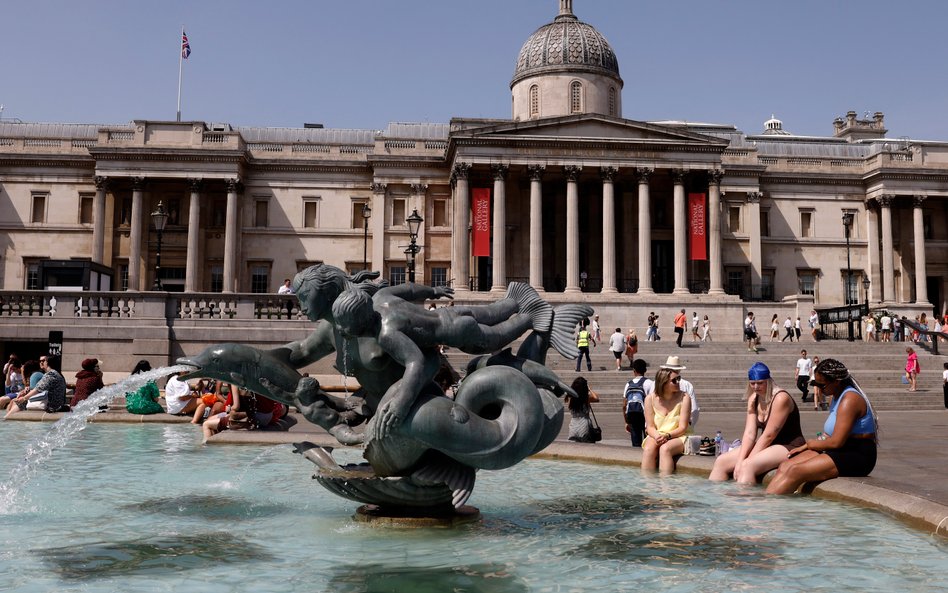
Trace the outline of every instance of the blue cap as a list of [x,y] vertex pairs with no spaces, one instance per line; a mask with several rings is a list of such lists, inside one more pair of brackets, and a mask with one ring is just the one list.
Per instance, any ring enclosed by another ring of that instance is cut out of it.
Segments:
[[757,381],[766,380],[771,378],[770,370],[763,362],[757,362],[748,369],[748,379],[751,381]]

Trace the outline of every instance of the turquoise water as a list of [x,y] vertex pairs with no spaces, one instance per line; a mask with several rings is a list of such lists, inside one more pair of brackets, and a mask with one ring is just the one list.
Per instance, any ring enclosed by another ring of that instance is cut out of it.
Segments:
[[[818,499],[764,497],[759,489],[710,484],[696,477],[644,478],[637,469],[530,460],[510,470],[480,473],[471,503],[482,510],[483,522],[452,529],[385,529],[356,523],[350,519],[358,505],[327,493],[310,478],[315,467],[286,447],[201,446],[199,432],[190,425],[92,425],[54,454],[19,488],[11,508],[0,511],[0,591],[254,591],[413,592],[762,591],[948,591],[948,546],[874,511]],[[6,455],[0,459],[0,477],[7,477],[30,443],[49,430],[49,424],[19,422],[0,425]],[[355,451],[336,456],[343,461],[357,461]]]

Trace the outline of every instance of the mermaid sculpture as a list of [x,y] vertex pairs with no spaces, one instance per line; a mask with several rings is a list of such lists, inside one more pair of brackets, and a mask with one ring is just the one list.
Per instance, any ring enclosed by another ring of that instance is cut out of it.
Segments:
[[[297,450],[320,467],[316,477],[323,486],[344,497],[390,509],[423,508],[430,513],[463,505],[471,494],[476,469],[505,469],[547,446],[559,434],[564,412],[558,397],[571,390],[543,365],[550,344],[569,359],[577,355],[571,334],[581,318],[593,313],[586,305],[567,305],[554,309],[526,284],[511,283],[506,297],[482,306],[423,309],[423,301],[454,296],[450,288],[433,288],[412,283],[391,287],[372,281],[379,273],[364,272],[351,277],[339,269],[322,263],[298,273],[293,284],[303,312],[317,327],[307,338],[267,351],[231,344],[213,345],[197,356],[181,358],[178,362],[196,367],[187,377],[209,376],[233,382],[299,408],[308,420],[326,429],[342,444],[363,444],[368,465],[339,467],[332,459],[331,449],[300,443]],[[509,349],[472,361],[452,401],[433,380],[441,364],[438,345],[450,346],[472,354],[493,354],[532,329],[515,356]],[[302,377],[297,370],[336,351],[336,369],[359,380],[360,389],[346,400],[322,392],[314,379]],[[361,434],[352,429],[367,421]]]

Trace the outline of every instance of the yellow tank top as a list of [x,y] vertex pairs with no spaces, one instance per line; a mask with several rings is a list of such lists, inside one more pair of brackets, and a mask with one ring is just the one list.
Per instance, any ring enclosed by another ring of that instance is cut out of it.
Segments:
[[[654,418],[654,423],[658,432],[669,433],[677,429],[679,425],[681,414],[681,401],[666,415],[662,414],[653,406]],[[692,432],[690,426],[685,434],[688,435]]]

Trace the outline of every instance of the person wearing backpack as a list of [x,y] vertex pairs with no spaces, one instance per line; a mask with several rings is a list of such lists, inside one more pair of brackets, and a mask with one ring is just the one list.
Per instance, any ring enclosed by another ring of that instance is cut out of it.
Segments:
[[645,425],[644,402],[645,396],[654,389],[654,382],[644,376],[647,371],[647,362],[640,358],[632,362],[633,378],[626,384],[623,411],[626,426],[626,430],[631,436],[631,443],[633,447],[641,447],[645,434]]

